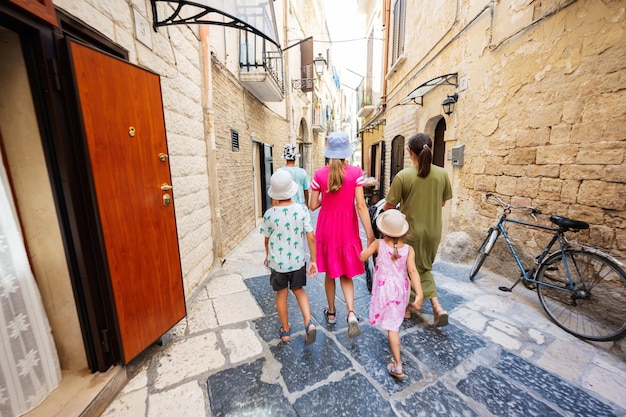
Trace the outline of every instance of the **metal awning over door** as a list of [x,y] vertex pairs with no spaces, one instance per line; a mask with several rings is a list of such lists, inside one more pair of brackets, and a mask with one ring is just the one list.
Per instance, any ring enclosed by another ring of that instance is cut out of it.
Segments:
[[457,73],[451,73],[453,74],[448,74],[437,77],[425,82],[413,90],[396,105],[416,104],[419,105],[423,105],[423,96],[438,86],[443,85],[448,85],[457,86]]
[[195,23],[217,25],[231,27],[250,32],[267,40],[275,45],[280,49],[278,34],[272,0],[151,0],[155,31],[160,26]]

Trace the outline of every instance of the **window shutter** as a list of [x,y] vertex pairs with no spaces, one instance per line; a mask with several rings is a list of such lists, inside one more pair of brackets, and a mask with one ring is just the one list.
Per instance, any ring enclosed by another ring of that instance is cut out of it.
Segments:
[[238,131],[231,129],[231,141],[232,151],[234,152],[238,152],[239,150],[239,140]]
[[[300,45],[301,61],[301,79],[314,79],[313,51],[313,38]],[[301,84],[301,91],[306,92],[313,91],[313,83],[311,83],[304,81]]]

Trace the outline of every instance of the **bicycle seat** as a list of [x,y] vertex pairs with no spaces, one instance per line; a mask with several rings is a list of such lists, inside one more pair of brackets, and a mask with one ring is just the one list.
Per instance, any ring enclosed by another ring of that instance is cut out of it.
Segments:
[[551,222],[555,224],[564,229],[580,230],[589,229],[589,224],[585,222],[562,217],[561,216],[554,215],[550,217]]

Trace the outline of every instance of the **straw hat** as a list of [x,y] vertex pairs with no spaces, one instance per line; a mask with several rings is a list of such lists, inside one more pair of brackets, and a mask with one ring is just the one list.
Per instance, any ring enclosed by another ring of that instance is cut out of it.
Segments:
[[350,146],[350,142],[348,134],[344,132],[332,132],[328,137],[328,145],[324,152],[324,157],[331,159],[347,159],[352,155],[353,151],[352,147]]
[[298,192],[299,188],[296,182],[294,181],[290,172],[281,168],[271,176],[270,182],[270,186],[268,190],[268,194],[272,199],[279,200],[285,200],[290,199]]
[[406,234],[409,228],[408,222],[406,220],[406,216],[397,209],[391,209],[383,212],[376,218],[376,224],[379,231],[383,234],[389,237],[400,237]]

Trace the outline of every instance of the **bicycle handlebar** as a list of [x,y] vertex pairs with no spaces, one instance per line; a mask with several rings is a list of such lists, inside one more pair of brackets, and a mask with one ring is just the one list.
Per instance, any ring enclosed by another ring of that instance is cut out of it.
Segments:
[[495,194],[491,193],[487,193],[485,197],[485,201],[487,201],[491,198],[492,199],[505,210],[510,210],[508,211],[517,210],[530,210],[530,215],[537,221],[535,214],[542,214],[541,210],[537,209],[536,207],[530,206],[515,206],[511,204],[507,203],[499,196]]

